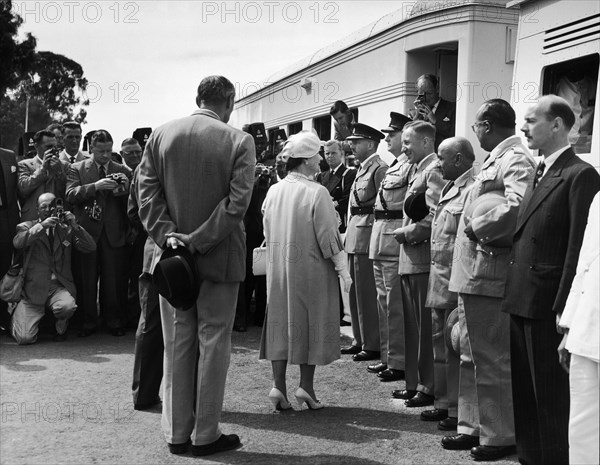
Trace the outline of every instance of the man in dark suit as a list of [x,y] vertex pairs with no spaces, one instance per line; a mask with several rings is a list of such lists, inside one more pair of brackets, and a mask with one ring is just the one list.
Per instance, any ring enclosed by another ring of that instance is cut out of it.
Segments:
[[[16,231],[16,227],[19,221],[19,208],[17,200],[18,166],[14,152],[0,148],[0,277],[4,276],[10,267],[12,259],[13,249],[12,241]],[[0,299],[0,327],[3,331],[7,329],[10,318],[7,308],[7,303]]]
[[74,207],[75,214],[79,222],[91,235],[97,243],[97,251],[81,256],[80,282],[77,287],[81,292],[82,318],[79,336],[85,337],[95,332],[98,324],[96,301],[98,286],[98,275],[100,275],[100,304],[106,325],[111,333],[116,336],[124,336],[126,317],[125,309],[127,294],[126,261],[126,242],[129,226],[127,215],[127,204],[130,170],[126,167],[111,161],[113,141],[109,133],[100,129],[92,135],[91,146],[92,158],[71,165],[68,178],[67,199]]
[[530,148],[537,149],[544,158],[538,167],[533,181],[526,191],[519,213],[502,309],[511,315],[510,334],[512,381],[517,450],[521,464],[562,464],[569,462],[568,447],[569,392],[568,375],[561,368],[556,352],[562,337],[558,330],[558,323],[573,281],[591,202],[600,188],[600,177],[594,168],[575,155],[569,143],[568,135],[575,121],[574,113],[564,99],[554,95],[546,95],[527,111],[522,129]]
[[349,198],[352,185],[356,176],[357,170],[346,167],[343,161],[344,154],[341,143],[335,140],[330,140],[324,144],[324,150],[325,158],[329,166],[328,170],[318,174],[316,180],[328,189],[334,204],[336,210],[340,216],[341,224],[339,229],[342,234],[346,229],[346,220]]
[[231,336],[239,285],[244,279],[246,264],[245,236],[242,221],[251,199],[256,161],[255,148],[252,136],[226,125],[234,108],[235,86],[223,76],[210,76],[203,79],[198,88],[196,102],[199,107],[192,115],[169,122],[156,129],[149,138],[139,170],[140,220],[157,245],[155,257],[162,255],[162,249],[186,247],[193,256],[199,278],[199,295],[193,306],[185,311],[176,309],[163,297],[160,302],[165,347],[164,394],[162,426],[171,454],[184,454],[192,447],[192,454],[202,456],[240,447],[239,436],[222,434],[219,425],[231,350]]
[[433,74],[424,74],[418,78],[416,84],[418,95],[415,103],[416,114],[413,119],[428,121],[436,126],[435,152],[444,139],[455,136],[455,120],[456,104],[441,98],[439,94],[438,79]]

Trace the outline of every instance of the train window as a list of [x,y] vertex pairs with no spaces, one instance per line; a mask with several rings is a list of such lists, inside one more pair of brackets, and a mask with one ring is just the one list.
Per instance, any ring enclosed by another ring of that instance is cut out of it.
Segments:
[[549,66],[544,69],[542,94],[557,94],[569,102],[576,116],[576,121],[569,135],[569,139],[576,153],[590,153],[591,149],[593,121],[596,102],[596,91],[598,82],[599,65],[600,61],[598,53]]
[[303,127],[303,126],[302,122],[295,122],[297,123],[292,123],[288,125],[288,133],[290,136],[299,132],[302,131]]
[[331,116],[328,114],[324,116],[318,117],[313,119],[313,127],[317,133],[320,139],[326,141],[331,139],[331,120],[332,122]]

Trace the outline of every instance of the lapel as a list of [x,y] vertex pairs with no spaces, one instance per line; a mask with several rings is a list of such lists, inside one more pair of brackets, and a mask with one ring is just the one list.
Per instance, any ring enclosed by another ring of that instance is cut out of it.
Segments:
[[410,176],[408,184],[412,186],[413,183],[417,178],[427,167],[433,160],[433,157],[435,157],[435,153],[432,153],[424,158],[419,166],[415,165],[414,166],[416,167],[416,171]]
[[533,188],[533,182],[529,185],[521,205],[521,209],[523,213],[518,220],[517,231],[521,228],[528,219],[544,200],[556,187],[562,183],[561,173],[564,165],[574,157],[574,153],[571,147],[561,154],[554,164],[550,167],[548,171],[539,182],[535,190]]
[[343,174],[342,168],[339,168],[337,172],[334,174],[331,169],[327,174],[326,183],[327,188],[330,193],[332,193],[342,180]]

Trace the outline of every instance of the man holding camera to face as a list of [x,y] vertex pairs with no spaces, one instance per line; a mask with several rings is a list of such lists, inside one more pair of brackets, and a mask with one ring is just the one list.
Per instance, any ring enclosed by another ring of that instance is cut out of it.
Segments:
[[21,222],[17,227],[17,232],[13,242],[15,249],[24,249],[25,282],[22,297],[16,308],[12,318],[12,334],[18,344],[30,344],[36,342],[39,322],[44,315],[46,306],[50,309],[56,318],[54,341],[65,341],[68,322],[77,307],[75,303],[75,289],[71,269],[71,245],[83,252],[92,252],[97,247],[91,236],[79,225],[71,212],[65,211],[61,201],[51,193],[43,193],[37,200],[38,220]]
[[21,208],[21,221],[31,221],[37,219],[37,200],[42,193],[51,192],[58,198],[64,198],[67,179],[68,163],[59,159],[59,150],[57,146],[57,140],[54,133],[46,130],[37,132],[33,137],[37,154],[34,158],[21,160],[18,165],[19,176],[18,183],[18,195]]
[[130,169],[111,160],[113,141],[108,131],[100,130],[91,135],[91,158],[70,165],[66,198],[74,207],[74,212],[81,225],[90,233],[97,245],[97,252],[81,256],[81,268],[78,272],[78,288],[81,292],[82,320],[78,336],[83,337],[91,335],[97,330],[98,320],[96,301],[98,286],[98,277],[100,277],[100,304],[107,327],[113,336],[121,336],[125,334],[127,292],[126,263],[126,247],[129,224],[127,213],[127,204],[130,181]]

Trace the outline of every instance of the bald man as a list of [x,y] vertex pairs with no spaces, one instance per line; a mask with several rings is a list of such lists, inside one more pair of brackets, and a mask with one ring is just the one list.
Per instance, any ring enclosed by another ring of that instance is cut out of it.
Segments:
[[521,463],[534,464],[569,463],[568,449],[569,387],[567,373],[561,369],[556,351],[561,341],[561,331],[558,326],[575,274],[591,201],[600,188],[600,177],[593,167],[576,156],[569,143],[568,135],[575,122],[575,116],[567,101],[557,96],[548,94],[527,110],[522,131],[526,137],[529,148],[538,150],[543,157],[525,194],[519,213],[502,309],[510,315],[510,343],[517,450]]
[[474,182],[473,163],[475,159],[473,148],[467,139],[460,137],[445,139],[439,146],[437,155],[443,178],[447,182],[443,188],[434,216],[431,233],[431,267],[429,277],[426,307],[432,309],[432,333],[434,364],[434,409],[421,412],[421,419],[425,421],[439,421],[438,428],[442,430],[456,430],[458,413],[459,361],[458,355],[450,351],[445,343],[444,330],[449,314],[457,307],[458,301],[457,293],[449,291],[449,283],[453,260],[453,253],[457,230],[468,190]]
[[76,293],[71,270],[71,246],[73,245],[81,252],[86,253],[94,251],[96,247],[94,240],[77,222],[75,217],[71,212],[65,211],[61,212],[55,195],[51,193],[43,193],[38,198],[37,203],[38,219],[34,221],[26,221],[18,225],[13,244],[16,249],[23,249],[26,263],[25,282],[22,297],[13,314],[12,323],[12,334],[19,345],[36,343],[39,323],[45,312],[45,308],[50,308],[56,319],[54,341],[65,341],[68,321],[76,310],[75,297]]

